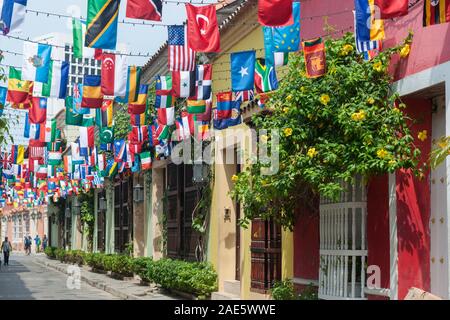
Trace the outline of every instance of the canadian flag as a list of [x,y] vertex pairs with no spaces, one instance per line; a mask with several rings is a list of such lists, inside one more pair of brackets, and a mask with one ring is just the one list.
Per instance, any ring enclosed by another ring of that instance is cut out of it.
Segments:
[[128,67],[126,61],[126,56],[111,54],[113,53],[103,53],[102,57],[101,74],[101,87],[103,95],[111,96],[122,97],[126,95],[127,78],[128,71]]

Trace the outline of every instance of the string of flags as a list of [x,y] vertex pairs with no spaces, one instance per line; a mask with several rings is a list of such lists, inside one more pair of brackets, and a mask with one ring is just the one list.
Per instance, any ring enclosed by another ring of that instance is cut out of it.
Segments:
[[[13,109],[25,110],[26,114],[23,136],[28,139],[28,145],[13,145],[10,150],[0,152],[0,205],[21,203],[32,206],[91,189],[104,187],[104,178],[113,178],[117,175],[151,170],[153,161],[169,157],[174,146],[180,142],[193,139],[208,140],[211,136],[211,125],[216,131],[242,124],[241,106],[246,102],[254,101],[263,108],[270,92],[278,89],[277,67],[288,64],[290,53],[303,51],[307,78],[323,77],[327,72],[325,47],[322,37],[301,41],[301,2],[289,0],[258,0],[258,21],[261,25],[264,42],[264,58],[257,58],[256,49],[230,53],[230,70],[231,91],[213,92],[213,64],[198,63],[198,53],[222,53],[216,4],[200,5],[186,3],[187,25],[168,25],[168,74],[157,76],[152,84],[141,83],[142,67],[128,65],[127,56],[116,52],[120,0],[87,0],[87,19],[72,18],[73,56],[101,60],[101,74],[84,74],[82,83],[71,83],[72,92],[68,92],[70,62],[52,60],[53,45],[24,41],[22,68],[9,67],[7,87],[0,87],[0,113],[6,104]],[[357,50],[368,60],[374,57],[381,48],[384,37],[384,20],[406,15],[411,6],[407,0],[355,0],[354,25]],[[28,0],[2,0],[0,28],[4,35],[19,32],[23,27]],[[161,22],[165,0],[126,0],[126,18]],[[66,145],[61,129],[56,120],[47,118],[48,99],[65,100],[65,125],[78,127],[78,139]],[[437,7],[433,1],[424,0],[424,26],[447,22],[449,6],[442,0]],[[118,138],[114,115],[119,102],[130,116],[129,131],[126,138]],[[380,8],[380,16],[375,16],[375,4]]]

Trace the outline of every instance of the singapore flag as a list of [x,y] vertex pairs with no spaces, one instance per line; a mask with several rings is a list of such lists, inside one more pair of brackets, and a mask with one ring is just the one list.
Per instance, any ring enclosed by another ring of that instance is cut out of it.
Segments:
[[127,77],[128,71],[128,67],[126,61],[126,56],[121,55],[117,55],[110,53],[103,53],[102,57],[101,74],[101,86],[102,92],[105,96],[109,96],[122,97],[126,95]]

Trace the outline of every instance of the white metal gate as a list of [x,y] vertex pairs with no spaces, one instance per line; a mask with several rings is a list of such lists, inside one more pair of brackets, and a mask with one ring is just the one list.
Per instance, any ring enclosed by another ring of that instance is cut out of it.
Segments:
[[335,202],[323,197],[320,200],[320,259],[319,282],[319,299],[365,299],[364,289],[366,271],[367,251],[366,223],[367,219],[367,192],[361,178],[357,177],[354,185],[342,184],[346,191],[341,193],[339,201]]

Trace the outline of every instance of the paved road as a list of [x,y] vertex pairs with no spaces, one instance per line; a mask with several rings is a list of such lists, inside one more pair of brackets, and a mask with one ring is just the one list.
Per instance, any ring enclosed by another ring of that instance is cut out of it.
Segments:
[[12,255],[9,262],[9,266],[1,266],[0,273],[0,300],[9,299],[32,300],[38,299],[45,300],[100,300],[117,299],[117,297],[98,289],[94,288],[83,282],[80,289],[69,289],[66,284],[67,276],[59,272],[48,269],[33,262],[34,256]]

